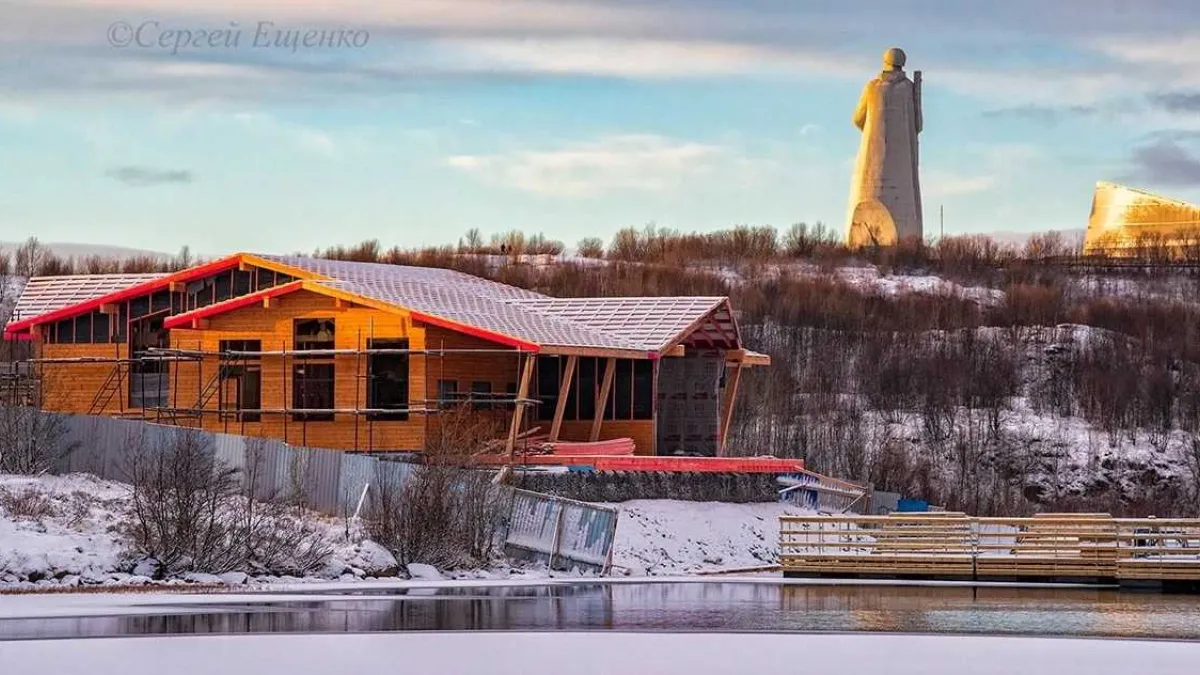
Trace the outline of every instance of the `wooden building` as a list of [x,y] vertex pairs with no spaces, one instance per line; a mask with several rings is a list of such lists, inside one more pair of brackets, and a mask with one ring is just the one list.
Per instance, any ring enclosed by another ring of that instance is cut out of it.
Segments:
[[121,279],[118,275],[33,278],[17,303],[18,317],[4,328],[4,338],[31,340],[42,408],[55,411],[136,417],[218,431],[276,438],[299,445],[365,451],[421,450],[443,411],[464,404],[505,418],[508,447],[534,426],[551,440],[580,441],[632,438],[638,454],[722,455],[742,368],[769,364],[768,357],[745,349],[727,297],[554,298],[449,270],[240,253],[172,274]]

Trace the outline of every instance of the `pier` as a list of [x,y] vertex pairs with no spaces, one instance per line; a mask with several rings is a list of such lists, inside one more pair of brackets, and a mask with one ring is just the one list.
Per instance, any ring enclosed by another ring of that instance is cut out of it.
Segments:
[[883,578],[916,580],[1015,581],[1054,583],[1089,583],[1159,587],[1165,590],[1200,591],[1200,519],[1118,519],[1106,514],[1046,514],[1028,518],[977,518],[958,513],[925,513],[878,516],[785,516],[780,518],[780,565],[786,577]]

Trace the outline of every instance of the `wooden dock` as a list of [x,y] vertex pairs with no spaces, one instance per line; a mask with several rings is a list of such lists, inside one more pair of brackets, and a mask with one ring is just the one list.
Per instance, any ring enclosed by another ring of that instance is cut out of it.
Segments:
[[1046,514],[1030,518],[973,518],[960,513],[927,513],[880,516],[781,516],[780,564],[785,576],[986,581],[1014,581],[1145,585],[1200,590],[1200,519],[1117,519],[1105,514]]

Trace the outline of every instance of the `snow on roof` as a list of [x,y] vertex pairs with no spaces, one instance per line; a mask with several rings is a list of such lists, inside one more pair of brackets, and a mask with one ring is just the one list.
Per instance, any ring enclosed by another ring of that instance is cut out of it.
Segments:
[[165,276],[164,274],[99,274],[44,277],[32,277],[21,292],[9,322],[26,320],[93,299],[142,283]]

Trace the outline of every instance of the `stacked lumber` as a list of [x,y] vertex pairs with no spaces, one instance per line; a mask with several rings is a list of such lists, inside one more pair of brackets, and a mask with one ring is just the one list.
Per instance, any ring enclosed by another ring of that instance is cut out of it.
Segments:
[[[635,454],[636,446],[632,438],[619,438],[592,442],[558,441],[550,441],[547,434],[538,434],[540,428],[536,427],[517,435],[517,454],[524,456],[549,456],[553,455],[582,456],[631,456]],[[493,439],[485,444],[478,456],[503,454],[506,447],[506,439]]]

